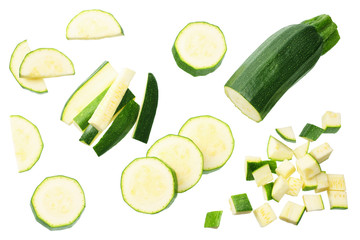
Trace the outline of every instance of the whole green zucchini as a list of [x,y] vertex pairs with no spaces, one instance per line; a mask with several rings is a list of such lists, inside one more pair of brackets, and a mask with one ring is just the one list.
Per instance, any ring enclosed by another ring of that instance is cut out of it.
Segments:
[[225,93],[235,105],[247,116],[254,121],[259,122],[263,120],[277,102],[285,93],[294,84],[309,71],[312,69],[320,57],[332,48],[339,41],[340,37],[337,30],[337,26],[328,15],[321,15],[301,23],[288,26],[281,29],[275,33],[262,43],[245,61],[230,78],[225,85]]

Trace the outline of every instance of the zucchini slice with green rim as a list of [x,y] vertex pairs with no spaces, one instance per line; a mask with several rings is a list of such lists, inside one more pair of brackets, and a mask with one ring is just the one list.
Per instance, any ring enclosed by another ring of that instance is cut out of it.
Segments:
[[31,51],[28,45],[27,40],[24,40],[17,45],[12,54],[10,61],[9,67],[11,72],[16,80],[22,88],[38,93],[44,93],[48,92],[46,85],[43,79],[42,78],[34,79],[22,78],[19,76],[19,72],[20,66],[23,60],[27,53]]
[[115,18],[111,13],[96,9],[90,10],[85,10],[73,17],[67,26],[66,31],[66,38],[70,40],[73,39],[80,39],[84,40],[91,39],[100,39],[110,37],[120,36],[124,35],[123,29]]
[[327,111],[322,117],[322,128],[324,129],[324,133],[334,133],[338,132],[341,127],[341,115],[340,113],[336,113],[329,111]]
[[306,179],[310,179],[321,172],[321,169],[319,164],[310,154],[306,154],[305,156],[301,158],[296,160],[296,166],[297,170],[300,174],[302,176]]
[[175,172],[165,163],[159,159],[154,157],[145,157],[143,158],[138,158],[132,161],[123,171],[121,177],[121,190],[123,199],[130,207],[139,212],[150,214],[155,214],[169,207],[175,199],[177,195],[177,180]]
[[62,121],[69,125],[73,122],[73,118],[87,106],[97,96],[111,85],[117,76],[118,74],[108,61],[105,61],[76,89],[67,101],[62,111],[61,118]]
[[191,22],[184,27],[179,33],[176,38],[172,48],[173,57],[180,68],[193,76],[204,76],[216,70],[220,65],[227,50],[227,48],[224,35],[218,26],[205,22]]
[[337,27],[328,15],[321,15],[316,18],[298,24],[294,24],[283,28],[272,35],[259,46],[244,62],[235,72],[230,78],[225,85],[225,93],[233,103],[244,115],[257,122],[262,121],[284,94],[315,66],[319,58],[334,46],[340,38],[338,34]]
[[272,136],[270,136],[268,141],[267,152],[268,158],[272,160],[280,161],[287,160],[291,160],[293,155],[293,153],[292,149],[291,149],[283,143],[281,142],[277,139]]
[[263,166],[264,165],[268,164],[272,173],[276,173],[277,163],[276,161],[270,160],[265,160],[261,161],[261,160],[256,162],[250,161],[246,161],[245,173],[246,177],[246,181],[249,181],[254,180],[253,173],[255,170]]
[[202,175],[203,171],[203,167],[204,161],[203,156],[199,148],[189,138],[181,136],[169,134],[155,142],[149,149],[147,153],[147,157],[156,157],[160,159],[170,166],[175,172],[177,177],[178,189],[177,189],[179,193],[184,192],[195,186],[200,179]]
[[286,141],[294,143],[296,143],[296,138],[293,130],[291,126],[287,127],[281,128],[276,128],[276,132],[278,133],[280,137]]
[[217,229],[220,225],[222,215],[223,211],[221,210],[219,211],[215,211],[207,212],[204,225],[204,228],[212,228]]
[[325,130],[312,124],[307,123],[301,132],[299,136],[302,137],[310,142],[315,141],[319,138],[324,131]]
[[72,227],[80,217],[86,205],[84,192],[79,183],[75,179],[68,177],[59,175],[57,176],[47,177],[38,185],[33,194],[31,200],[31,208],[37,221],[50,230],[59,230]]
[[313,211],[317,211],[324,210],[324,206],[322,198],[323,197],[319,194],[314,195],[316,194],[309,195],[311,194],[309,194],[303,195],[303,201],[307,212]]
[[39,131],[37,127],[31,122],[27,119],[19,115],[11,115],[10,117],[11,129],[13,140],[18,169],[19,172],[24,172],[30,170],[36,163],[39,159],[41,155],[44,145]]
[[298,225],[305,211],[305,206],[300,205],[290,201],[288,201],[283,208],[280,214],[279,219],[280,219],[286,222],[296,225]]
[[137,119],[140,107],[134,100],[131,100],[119,113],[101,138],[94,146],[93,148],[96,153],[99,157],[105,153],[117,144],[124,138],[134,125]]
[[204,158],[204,173],[208,173],[220,169],[226,163],[231,156],[234,148],[234,139],[230,127],[224,122],[214,117],[207,115],[190,118],[182,127],[179,132],[179,135],[187,137],[191,139],[199,148],[203,154]]
[[152,127],[156,113],[158,102],[158,87],[156,79],[152,73],[148,73],[147,83],[144,97],[143,102],[137,123],[133,134],[133,138],[147,144],[149,138]]
[[348,209],[348,206],[347,195],[346,191],[335,191],[329,190],[331,191],[327,191],[330,207],[330,209],[339,209],[343,210]]
[[311,150],[309,154],[313,157],[319,162],[317,163],[321,163],[323,162],[329,158],[333,150],[329,144],[328,143],[324,143],[320,145]]
[[34,79],[42,78],[46,78],[57,77],[61,76],[74,75],[75,71],[74,66],[71,60],[63,53],[56,49],[52,48],[40,48],[29,52],[26,54],[20,66],[19,71],[19,76],[22,78],[36,78]]
[[90,124],[96,128],[97,130],[102,131],[107,128],[113,117],[115,113],[117,108],[125,94],[129,86],[130,82],[135,74],[135,72],[130,69],[126,68],[121,71],[121,72],[115,80],[111,85],[105,95],[102,99],[94,112],[88,122]]
[[[84,143],[88,145],[91,145],[95,140],[103,131],[101,131],[97,130],[94,126],[90,125],[87,122],[87,126],[83,132],[83,133],[80,138],[79,141]],[[111,122],[115,119],[124,106],[132,100],[134,100],[135,96],[131,91],[132,90],[128,89],[127,90],[125,94],[117,108]],[[93,106],[89,107],[90,103],[80,114],[84,112],[85,114],[81,116],[78,120],[82,123],[83,126],[85,126],[85,119],[90,119],[91,115],[90,116],[91,111],[95,111],[96,106]],[[75,119],[74,117],[74,121],[75,123]]]

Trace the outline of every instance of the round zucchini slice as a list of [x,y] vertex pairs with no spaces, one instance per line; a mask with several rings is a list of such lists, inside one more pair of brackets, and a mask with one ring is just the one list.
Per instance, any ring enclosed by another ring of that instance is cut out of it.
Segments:
[[227,50],[227,48],[224,35],[218,26],[205,22],[191,22],[184,27],[179,33],[176,38],[172,48],[172,52],[177,65],[186,72],[194,76],[204,76],[216,70],[220,65]]
[[200,179],[202,175],[203,169],[203,156],[199,148],[188,138],[181,136],[169,134],[155,142],[150,148],[147,153],[147,157],[156,157],[160,159],[169,165],[175,172],[177,177],[178,187],[178,193],[184,192],[195,186]]
[[225,164],[232,154],[234,147],[234,139],[230,128],[227,124],[220,120],[216,118],[211,116],[206,115],[191,118],[183,125],[178,134],[189,138],[198,146],[202,153],[204,157],[204,169],[205,173],[210,172],[216,170],[220,168]]
[[176,197],[177,195],[177,180],[175,172],[165,163],[159,159],[154,157],[144,157],[142,158],[138,158],[132,161],[123,171],[121,177],[121,191],[124,200],[130,207],[139,212],[150,214],[155,214],[169,207]]
[[64,176],[59,175],[45,178],[38,186],[35,190],[31,199],[31,208],[37,221],[50,230],[59,230],[72,227],[79,218],[85,207],[85,196],[83,190],[77,180]]

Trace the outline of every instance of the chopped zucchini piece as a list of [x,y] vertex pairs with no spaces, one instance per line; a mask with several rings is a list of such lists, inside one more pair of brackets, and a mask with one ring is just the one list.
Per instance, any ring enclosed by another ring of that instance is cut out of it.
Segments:
[[301,158],[307,154],[309,149],[310,141],[305,141],[307,142],[303,144],[293,150],[294,154],[296,158],[297,159]]
[[324,206],[322,198],[323,197],[319,194],[315,195],[315,194],[311,195],[303,195],[303,201],[307,212],[314,211],[324,210]]
[[305,211],[305,206],[300,205],[290,201],[288,201],[283,208],[283,209],[279,217],[282,220],[289,223],[296,225],[298,225]]
[[232,195],[229,200],[231,210],[234,215],[241,214],[245,214],[249,213],[253,210],[250,202],[246,193],[242,193],[244,194]]
[[10,117],[11,129],[14,147],[16,160],[17,162],[18,172],[24,172],[30,170],[36,163],[39,159],[43,150],[44,145],[39,131],[37,127],[31,122],[27,119],[21,116],[17,115],[11,115]]
[[290,188],[288,183],[286,179],[284,177],[280,176],[274,181],[274,185],[272,191],[272,197],[275,201],[279,202],[284,195],[288,192]]
[[178,187],[178,192],[184,192],[195,186],[202,176],[204,159],[202,154],[199,148],[189,138],[181,136],[170,134],[156,141],[149,149],[147,153],[147,157],[156,157],[160,159],[170,166],[175,172],[177,177]]
[[220,225],[222,215],[223,211],[211,211],[213,212],[208,212],[206,215],[204,226],[204,228],[212,228],[217,229]]
[[315,141],[319,138],[324,131],[325,130],[312,124],[307,123],[303,129],[299,136],[302,137],[310,142]]
[[328,178],[328,184],[329,182],[328,190],[331,191],[333,190],[338,191],[344,191],[346,190],[345,179],[343,174],[327,174]]
[[292,196],[298,196],[298,195],[304,184],[302,179],[291,177],[289,177],[288,180],[289,189],[287,193],[285,194]]
[[296,164],[298,172],[306,179],[310,179],[321,172],[321,169],[319,164],[310,154],[306,154],[305,156],[301,158],[296,160]]
[[254,171],[260,167],[267,164],[269,165],[272,173],[276,173],[275,171],[277,167],[277,165],[276,161],[270,160],[261,161],[261,158],[251,159],[253,158],[246,157],[245,162],[246,163],[245,170],[246,180],[249,181],[254,180],[254,178],[252,174],[253,172]]
[[85,10],[73,17],[67,26],[66,31],[66,38],[70,40],[71,39],[99,39],[124,35],[122,27],[120,25],[113,15],[107,12],[101,10],[95,9],[90,10]]
[[96,128],[91,125],[89,125],[84,131],[79,140],[81,142],[87,145],[91,145],[100,134],[102,132],[99,132]]
[[277,219],[275,212],[274,212],[269,203],[265,203],[253,211],[256,218],[261,227],[265,227],[266,226]]
[[280,137],[286,141],[294,143],[296,143],[296,137],[294,133],[293,129],[290,125],[289,127],[280,128],[276,128],[276,132],[278,133]]
[[293,151],[287,146],[272,136],[270,136],[269,139],[267,149],[267,154],[269,159],[273,160],[282,161],[286,159],[288,160],[292,159],[293,153]]
[[323,145],[318,146],[310,151],[310,155],[314,157],[318,162],[318,163],[322,163],[323,162],[329,158],[333,150],[328,143],[321,144]]
[[322,117],[322,128],[324,129],[324,133],[336,133],[341,127],[341,115],[340,113],[336,113],[329,111],[327,111]]
[[332,191],[327,191],[330,205],[330,209],[348,209],[348,206],[347,195],[346,191],[336,191],[330,190]]
[[268,183],[262,186],[264,199],[267,201],[274,199],[272,197],[272,191],[274,184],[274,182],[269,182],[271,183]]
[[74,66],[71,60],[64,54],[58,50],[53,48],[41,48],[28,52],[20,65],[19,74],[20,78],[30,78],[34,79],[43,78],[56,77],[70,75],[74,75],[75,71]]
[[301,175],[302,182],[303,180],[303,185],[302,190],[304,191],[308,191],[315,190],[317,187],[317,180],[316,176],[310,179],[307,179],[302,176]]
[[316,193],[322,192],[328,189],[329,185],[328,177],[326,173],[326,172],[323,171],[321,172],[317,175],[315,177],[317,182],[317,186],[315,190]]
[[276,174],[285,178],[286,179],[292,175],[296,170],[294,165],[289,161],[288,160],[284,160],[276,169]]
[[253,172],[253,176],[256,183],[258,187],[261,186],[262,186],[272,181],[273,179],[273,177],[269,164],[267,164],[260,167],[254,171]]
[[122,173],[121,178],[121,190],[123,199],[130,207],[139,212],[150,214],[155,214],[169,207],[173,202],[177,195],[177,181],[175,172],[165,163],[158,158],[150,157],[145,157],[143,158],[138,158],[129,163]]
[[235,142],[233,137],[232,132],[228,124],[214,117],[207,115],[203,116],[199,116],[191,118],[182,126],[179,132],[179,135],[187,137],[191,139],[199,148],[203,154],[204,158],[204,171],[205,173],[214,171],[220,169],[228,160],[231,156],[233,151]]

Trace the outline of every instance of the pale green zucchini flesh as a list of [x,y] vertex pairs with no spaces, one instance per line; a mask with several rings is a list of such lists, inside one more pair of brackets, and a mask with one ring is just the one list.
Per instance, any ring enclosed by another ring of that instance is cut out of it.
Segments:
[[293,151],[288,146],[281,142],[279,140],[272,136],[270,136],[268,142],[267,150],[267,154],[269,159],[278,161],[291,160],[293,156]]
[[276,161],[270,160],[266,160],[257,162],[246,161],[245,173],[246,177],[246,181],[250,181],[255,179],[254,178],[252,174],[255,170],[263,166],[264,165],[268,164],[272,173],[276,173],[277,163]]
[[39,159],[43,150],[44,145],[39,131],[37,127],[31,122],[27,119],[19,115],[11,115],[10,117],[11,129],[16,159],[19,172],[24,172],[30,170],[36,163]]
[[61,120],[67,124],[71,124],[73,122],[73,118],[78,114],[92,101],[102,92],[110,86],[117,76],[118,74],[109,62],[105,61],[76,89],[67,101],[65,105],[61,114]]
[[341,127],[341,115],[342,114],[329,111],[327,111],[322,117],[322,128],[324,129],[324,133],[334,133],[338,132]]
[[44,93],[48,92],[47,87],[44,80],[42,78],[34,79],[22,78],[19,76],[19,72],[20,66],[23,60],[27,53],[31,51],[28,45],[27,40],[24,40],[17,45],[12,54],[10,61],[9,67],[11,72],[16,80],[22,88],[38,93]]
[[147,157],[156,157],[162,160],[174,170],[177,176],[178,190],[179,193],[184,192],[190,189],[196,185],[202,176],[204,160],[203,155],[199,148],[189,138],[181,136],[169,134],[155,142],[149,149],[147,153]]
[[148,74],[146,89],[141,109],[133,135],[133,138],[147,144],[149,138],[153,123],[155,118],[158,102],[158,85],[156,79],[152,73]]
[[130,207],[139,212],[150,214],[155,214],[169,207],[173,202],[177,195],[177,180],[175,172],[165,163],[159,159],[154,157],[146,157],[144,158],[138,158],[132,161],[123,171],[121,177],[121,191],[123,199]]
[[72,227],[80,217],[86,205],[84,192],[80,185],[75,179],[68,177],[59,175],[45,178],[37,187],[34,192],[31,199],[31,208],[36,220],[41,224],[50,230],[59,230]]
[[172,48],[172,52],[177,65],[183,70],[193,76],[204,76],[216,70],[220,65],[227,50],[227,48],[224,35],[218,26],[205,22],[193,22],[188,24],[181,30],[176,38]]
[[305,206],[289,201],[288,201],[283,208],[280,214],[279,219],[280,219],[286,222],[296,225],[298,225],[305,211]]

